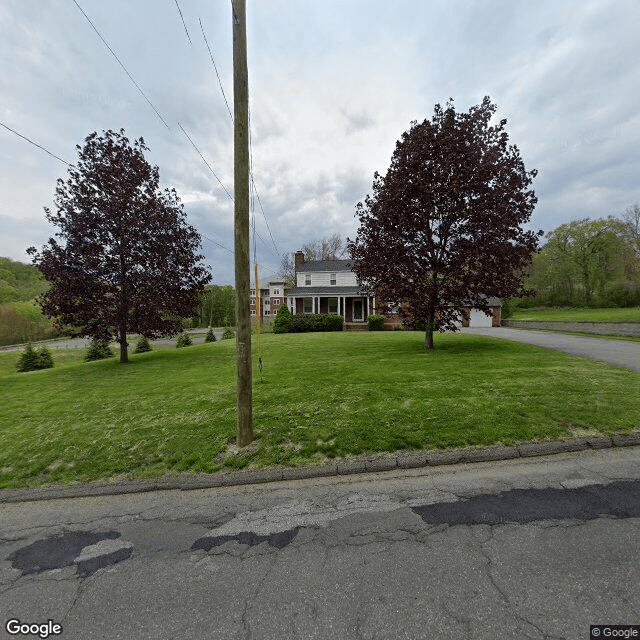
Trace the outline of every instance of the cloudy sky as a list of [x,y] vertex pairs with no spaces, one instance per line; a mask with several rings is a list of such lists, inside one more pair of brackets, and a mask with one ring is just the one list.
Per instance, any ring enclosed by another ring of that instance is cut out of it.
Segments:
[[[534,186],[539,199],[530,227],[547,231],[571,219],[617,215],[640,200],[640,4],[637,0],[343,0],[248,0],[248,45],[254,179],[262,207],[255,206],[258,260],[264,277],[279,269],[277,255],[297,250],[304,242],[335,233],[353,237],[356,231],[355,204],[370,191],[374,171],[386,172],[396,141],[413,121],[432,117],[434,104],[454,98],[457,110],[466,111],[488,94],[498,106],[497,118],[506,118],[511,142],[519,146],[526,168],[539,170]],[[143,137],[149,149],[148,160],[159,166],[162,185],[176,187],[191,222],[205,237],[202,248],[217,284],[233,283],[233,204],[178,125],[182,125],[227,190],[233,191],[233,127],[203,35],[202,24],[230,106],[232,102],[232,23],[230,0],[1,0],[0,5],[0,122],[72,164],[77,158],[76,148],[90,132],[124,128],[129,139]],[[44,219],[43,206],[52,206],[56,179],[67,176],[67,166],[0,125],[0,255],[29,262],[25,247],[43,245],[55,230]],[[147,102],[83,14],[81,7],[161,116]]]

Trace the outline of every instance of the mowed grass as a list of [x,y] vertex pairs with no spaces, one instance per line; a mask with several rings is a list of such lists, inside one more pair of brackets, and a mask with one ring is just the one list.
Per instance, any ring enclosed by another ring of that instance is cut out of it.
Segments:
[[537,309],[519,309],[515,310],[513,316],[509,319],[525,321],[548,321],[571,322],[596,322],[619,323],[640,323],[640,307],[634,308],[559,308]]
[[214,472],[224,468],[261,467],[276,464],[296,465],[356,454],[502,443],[568,437],[586,430],[623,433],[640,428],[640,374],[611,366],[523,344],[474,335],[437,334],[435,352],[423,352],[423,334],[410,332],[263,335],[261,353],[265,367],[261,378],[257,365],[258,352],[254,344],[254,446],[239,453],[235,447],[235,341],[231,340],[176,349],[167,348],[132,356],[129,365],[119,365],[117,358],[90,363],[81,362],[82,353],[55,352],[55,369],[19,374],[14,371],[18,353],[0,353],[0,487],[5,488],[127,477],[144,477],[183,472]]

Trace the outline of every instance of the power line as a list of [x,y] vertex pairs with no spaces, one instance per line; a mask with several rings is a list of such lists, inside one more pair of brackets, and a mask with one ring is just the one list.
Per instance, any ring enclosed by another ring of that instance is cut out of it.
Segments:
[[142,95],[168,130],[171,130],[169,126],[156,108],[146,95],[130,73],[98,30],[85,12],[76,0],[73,1],[92,27],[119,64]]
[[57,156],[44,147],[36,143],[27,137],[23,135],[1,122],[0,123],[1,126],[18,136],[22,138],[31,144],[41,149],[54,158],[71,167],[77,168],[74,165]]
[[213,170],[196,145],[191,138],[187,133],[178,121],[178,125],[185,135],[211,172],[213,174],[220,184],[229,198],[233,201],[233,198],[220,179]]
[[199,19],[200,24],[203,36],[213,64],[216,75],[218,79],[219,85],[228,111],[231,119],[233,122],[233,116],[227,100],[217,68],[203,27],[201,19]]
[[177,6],[186,34],[189,41],[190,45],[192,45],[192,42],[184,20],[183,15],[177,0],[175,0],[176,8]]
[[233,254],[233,251],[225,246],[213,240],[201,233],[200,234],[201,236],[210,242]]

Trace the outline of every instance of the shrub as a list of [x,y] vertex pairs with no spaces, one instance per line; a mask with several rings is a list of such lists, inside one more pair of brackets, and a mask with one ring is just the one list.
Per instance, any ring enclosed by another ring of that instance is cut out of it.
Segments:
[[93,338],[86,353],[84,360],[86,362],[109,358],[115,356],[109,345],[109,340],[102,338]]
[[507,319],[512,317],[515,309],[515,302],[513,298],[506,298],[501,300],[501,319]]
[[272,325],[272,333],[288,333],[292,330],[293,316],[289,310],[287,305],[283,304],[278,311]]
[[231,328],[227,327],[225,327],[221,339],[225,340],[227,339],[231,339],[235,338],[235,333]]
[[152,349],[151,345],[147,337],[141,336],[137,342],[136,347],[133,353],[142,353],[151,351]]
[[368,316],[368,331],[384,331],[384,326],[385,316],[383,315],[372,314]]
[[215,334],[212,327],[210,326],[207,333],[205,337],[205,342],[215,342],[216,340]]
[[309,332],[342,331],[345,317],[333,314],[302,314],[292,316],[292,322],[290,331],[296,333]]
[[176,348],[180,348],[192,345],[193,343],[191,338],[186,332],[182,332],[178,337],[177,339]]
[[38,352],[34,349],[30,342],[26,346],[25,352],[21,353],[17,366],[18,372],[25,372],[49,368],[53,367],[53,360],[50,352],[45,345]]
[[54,365],[52,355],[50,351],[47,347],[43,345],[40,349],[38,353],[40,358],[41,368],[43,369],[48,368],[52,368]]

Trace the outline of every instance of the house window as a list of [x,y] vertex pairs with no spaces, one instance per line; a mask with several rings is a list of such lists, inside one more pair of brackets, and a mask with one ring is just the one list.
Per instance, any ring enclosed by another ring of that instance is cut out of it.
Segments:
[[306,313],[312,313],[313,308],[312,299],[311,297],[307,297],[309,298],[304,298],[303,303],[303,312]]
[[251,309],[251,315],[254,316],[256,315],[256,312],[254,308],[252,311]]
[[311,284],[311,275],[309,274],[305,274],[305,286],[310,286]]
[[280,295],[280,293],[279,289],[274,289],[273,291],[273,295]]
[[332,285],[336,285],[336,275],[337,274],[333,273],[331,274],[330,275],[330,284]]
[[270,315],[270,311],[269,310],[265,310],[264,315]]
[[333,314],[337,314],[338,312],[338,298],[329,298],[328,301],[328,313]]
[[275,298],[273,301],[274,306],[275,305],[279,305],[281,302],[279,298]]

